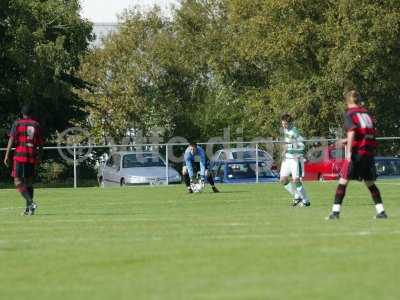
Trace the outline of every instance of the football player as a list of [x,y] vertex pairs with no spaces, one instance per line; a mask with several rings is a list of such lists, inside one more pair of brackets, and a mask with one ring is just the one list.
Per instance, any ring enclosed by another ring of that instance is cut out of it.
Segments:
[[[283,158],[280,171],[280,181],[288,192],[293,196],[293,206],[298,206],[296,205],[307,207],[311,205],[302,182],[302,178],[304,177],[304,154],[305,146],[303,142],[303,138],[300,134],[298,129],[293,126],[292,117],[288,114],[284,114],[281,118],[281,124],[283,131],[285,144],[284,145]],[[291,182],[289,179],[291,176]]]
[[[195,176],[200,170],[200,177],[201,183],[204,187],[205,180],[205,176],[212,187],[213,192],[217,193],[219,191],[215,186],[213,178],[211,171],[207,169],[208,165],[205,152],[203,149],[194,142],[191,141],[184,154],[184,164],[182,172],[187,189],[189,194],[194,192],[191,186],[195,181]],[[195,161],[197,157],[198,161]]]
[[376,152],[377,144],[375,137],[376,135],[374,120],[366,109],[360,105],[360,94],[355,90],[351,90],[345,94],[345,101],[347,108],[344,120],[344,126],[347,132],[347,137],[339,142],[342,144],[347,145],[345,155],[345,161],[342,167],[341,174],[335,195],[334,202],[331,213],[327,219],[339,219],[342,203],[345,196],[347,186],[350,179],[363,180],[369,190],[376,209],[376,214],[375,218],[380,219],[386,219],[387,215],[384,208],[380,192],[375,184],[376,176],[376,169],[374,161],[374,157]]

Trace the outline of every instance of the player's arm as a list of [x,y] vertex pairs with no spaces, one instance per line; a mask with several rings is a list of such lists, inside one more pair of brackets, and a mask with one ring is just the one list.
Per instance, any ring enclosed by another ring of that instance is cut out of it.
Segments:
[[4,163],[7,167],[9,166],[10,154],[12,147],[14,143],[14,139],[11,135],[8,141],[7,147],[4,159]]
[[14,146],[14,141],[16,141],[18,137],[17,138],[17,133],[16,124],[14,123],[11,129],[7,146],[6,153],[4,159],[4,163],[7,167],[9,166],[10,156],[11,151],[13,144]]
[[297,128],[293,128],[292,133],[291,140],[292,138],[292,150],[295,152],[293,153],[304,155],[305,146],[304,141],[304,139],[300,134]]
[[[338,143],[339,146],[347,145],[347,150],[348,150],[351,152],[351,146],[354,139],[354,133],[353,128],[354,130],[357,126],[354,123],[352,118],[351,115],[345,113],[344,116],[344,127],[347,132],[347,134],[346,138],[342,139],[339,140]],[[349,141],[349,133],[352,132],[353,132],[351,141]],[[347,152],[346,150],[346,159],[347,157]],[[351,159],[351,154],[350,156]]]
[[296,140],[298,149],[300,150],[298,151],[301,151],[304,156],[305,152],[304,154],[305,151],[305,145],[304,140],[305,140],[303,136],[299,133],[297,132]]
[[354,140],[355,132],[353,130],[349,130],[347,133],[347,137],[346,142],[347,145],[346,150],[346,156],[345,156],[348,161],[352,160],[351,159],[352,153],[352,145]]
[[184,158],[186,167],[189,174],[189,177],[192,178],[193,176],[193,166],[192,161],[191,154],[187,152],[185,152]]
[[200,158],[200,176],[203,177],[205,176],[206,158],[205,151],[203,149],[199,147],[198,150],[198,151]]

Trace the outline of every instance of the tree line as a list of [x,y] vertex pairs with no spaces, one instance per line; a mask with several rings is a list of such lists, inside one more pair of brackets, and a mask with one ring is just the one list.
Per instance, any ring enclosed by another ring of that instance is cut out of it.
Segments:
[[378,1],[374,0],[283,0],[181,0],[171,17],[165,17],[157,7],[147,12],[135,8],[125,11],[120,20],[118,31],[104,39],[102,46],[93,49],[89,45],[93,37],[91,23],[79,17],[79,0],[3,0],[0,4],[0,117],[1,141],[4,145],[11,121],[17,116],[22,103],[29,102],[34,104],[49,141],[55,141],[57,134],[72,125],[80,125],[90,130],[92,136],[100,143],[108,136],[119,142],[131,131],[142,131],[145,135],[158,128],[162,128],[164,139],[179,136],[202,141],[214,136],[220,136],[223,129],[229,127],[233,133],[240,129],[246,139],[262,136],[279,137],[279,116],[285,112],[292,114],[305,136],[330,136],[335,128],[341,127],[343,110],[342,93],[350,88],[359,88],[366,106],[376,115],[381,136],[399,135],[400,94],[400,2],[395,0]]
[[376,115],[381,135],[398,135],[400,106],[399,80],[400,54],[400,1],[357,0],[353,1],[337,0],[266,0],[183,0],[170,18],[164,18],[157,8],[145,13],[137,9],[128,10],[123,14],[118,32],[105,39],[103,47],[96,49],[86,56],[80,70],[80,76],[93,84],[94,89],[81,91],[80,96],[89,102],[90,127],[95,137],[110,136],[119,140],[131,128],[145,132],[161,127],[166,137],[177,135],[202,140],[221,135],[223,128],[230,127],[232,132],[243,128],[243,136],[248,139],[258,136],[278,137],[279,117],[284,112],[291,113],[306,136],[329,136],[342,125],[343,92],[351,88],[359,88],[366,106]]

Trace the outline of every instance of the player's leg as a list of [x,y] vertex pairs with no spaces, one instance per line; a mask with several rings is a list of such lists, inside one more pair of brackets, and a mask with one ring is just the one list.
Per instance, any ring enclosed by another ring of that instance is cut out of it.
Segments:
[[26,208],[24,212],[22,213],[25,215],[29,215],[29,210],[33,202],[33,201],[28,190],[23,177],[14,177],[14,183],[18,192],[19,192],[26,202]]
[[211,171],[207,169],[205,170],[205,174],[207,178],[207,179],[211,186],[214,193],[218,193],[219,191],[215,186],[214,180],[213,178],[212,171]]
[[26,164],[14,161],[13,166],[12,177],[14,177],[14,183],[16,187],[17,190],[25,200],[26,202],[26,209],[23,213],[27,215],[29,214],[29,208],[32,204],[33,201],[27,188],[26,181],[25,183],[27,176],[28,178],[30,174],[29,172],[30,170],[26,168]]
[[343,164],[341,172],[341,176],[339,180],[338,185],[336,189],[334,200],[334,202],[331,213],[328,217],[327,219],[339,219],[342,204],[345,196],[348,183],[350,178],[354,177],[354,174],[356,170],[356,167],[352,161],[345,161]]
[[188,166],[183,166],[182,171],[182,175],[184,179],[185,184],[187,188],[188,193],[193,193],[193,190],[191,188],[190,183],[191,185],[189,173],[187,167]]
[[362,173],[364,181],[371,194],[372,199],[375,205],[376,211],[377,213],[375,217],[380,219],[387,218],[380,192],[378,188],[375,183],[376,177],[376,169],[374,159],[371,157],[367,157],[362,161],[363,167],[363,173]]
[[[29,214],[34,216],[37,205],[34,201],[34,190],[33,183],[34,181],[33,172],[31,173],[29,177],[25,178],[25,184],[27,188],[27,190],[31,198],[32,202],[30,206],[29,207]],[[34,167],[33,165],[32,167]]]
[[376,210],[377,214],[376,214],[375,218],[381,219],[382,218],[387,218],[387,214],[386,214],[381,196],[380,192],[374,181],[365,181],[365,183],[371,194],[372,199],[375,205]]
[[295,187],[292,182],[292,181],[289,180],[289,176],[291,176],[291,172],[290,161],[292,160],[286,159],[285,158],[282,162],[280,170],[280,182],[293,198],[293,206],[295,206],[299,203],[301,202],[301,197],[297,195]]
[[302,159],[293,159],[292,163],[291,164],[293,185],[295,186],[295,190],[298,198],[301,198],[302,204],[302,205],[306,207],[310,206],[310,202],[302,181],[301,178],[304,177],[304,165]]
[[334,200],[334,204],[333,204],[331,213],[328,218],[331,219],[339,219],[341,208],[346,192],[347,186],[349,181],[348,180],[344,178],[340,178],[336,190]]

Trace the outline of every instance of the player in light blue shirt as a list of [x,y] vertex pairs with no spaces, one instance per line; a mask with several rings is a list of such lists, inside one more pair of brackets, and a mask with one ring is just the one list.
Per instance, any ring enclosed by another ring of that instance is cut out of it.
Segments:
[[195,181],[196,177],[198,171],[200,171],[200,177],[201,183],[205,183],[205,179],[207,176],[207,180],[210,184],[214,192],[219,192],[214,183],[212,172],[208,170],[208,163],[205,151],[199,146],[195,142],[191,142],[185,151],[184,156],[184,165],[182,171],[183,177],[189,193],[193,193],[193,190],[191,184]]

